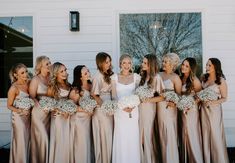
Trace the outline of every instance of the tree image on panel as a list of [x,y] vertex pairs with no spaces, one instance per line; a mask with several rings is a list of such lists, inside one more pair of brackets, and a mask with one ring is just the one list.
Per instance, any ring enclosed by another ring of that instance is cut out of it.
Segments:
[[201,13],[161,13],[157,14],[153,13],[146,13],[142,14],[119,14],[120,32],[120,53],[122,54],[127,53],[133,56],[135,66],[137,69],[141,62],[143,56],[150,53],[156,54],[160,60],[164,54],[171,52],[177,53],[182,60],[187,57],[195,57],[199,65],[198,70],[199,74],[202,70],[202,42],[201,19]]

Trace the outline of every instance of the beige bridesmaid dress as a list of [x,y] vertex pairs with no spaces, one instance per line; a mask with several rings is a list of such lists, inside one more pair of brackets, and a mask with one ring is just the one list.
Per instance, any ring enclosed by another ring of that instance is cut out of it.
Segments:
[[[177,109],[175,108],[167,107],[167,105],[166,101],[162,101],[162,102],[157,103],[157,118],[159,134],[159,138],[161,151],[161,162],[164,163],[178,163],[179,161],[178,142],[177,123]],[[166,90],[174,90],[174,85],[170,79],[168,79],[163,81]]]
[[[107,115],[100,110],[100,108],[96,108],[92,117],[92,123],[93,139],[94,143],[95,161],[97,163],[110,163],[112,158],[112,151],[113,131],[113,116],[111,116]],[[107,84],[104,80],[102,74],[98,71],[95,75],[92,82],[92,91],[91,89],[92,94],[99,95],[99,96],[103,101],[112,99],[111,98],[111,84]]]
[[[70,136],[70,116],[67,118],[66,118],[62,115],[60,113],[56,113],[56,114],[51,113],[51,121],[50,132],[49,159],[49,163],[69,163],[71,159],[70,158],[70,152],[71,148],[70,141],[71,143]],[[60,88],[60,98],[67,98],[69,94],[69,91]]]
[[[139,106],[139,122],[140,134],[141,154],[141,162],[144,163],[152,163],[159,162],[158,159],[159,159],[156,141],[157,134],[154,129],[155,125],[156,111],[156,103],[141,103]],[[153,88],[155,92],[161,93],[161,89],[164,87],[162,79],[160,76],[161,75],[156,75],[154,79]],[[147,84],[146,82],[145,85]]]
[[[27,163],[29,162],[30,150],[30,114],[28,115],[21,115],[15,112],[12,112],[12,130],[11,139],[10,158],[9,163]],[[16,96],[16,98],[24,97],[28,97],[29,95],[29,94],[24,92],[24,91],[19,90],[19,95]]]
[[[202,141],[201,134],[201,126],[199,113],[199,109],[197,105],[193,107],[195,108],[191,108],[185,113],[181,112],[181,124],[183,125],[178,127],[182,129],[182,148],[183,146],[182,155],[182,160],[183,162],[198,163],[203,163]],[[186,85],[184,84],[182,88],[182,92],[186,91]],[[193,91],[192,93],[192,97],[194,95]]]
[[[216,163],[214,162],[223,163],[228,163],[229,161],[227,152],[225,136],[222,111],[222,106],[221,104],[213,105],[209,105],[209,107],[208,107],[204,104],[203,103],[201,110],[202,135],[203,145],[203,149],[204,159],[205,163]],[[214,84],[210,86],[208,87],[210,87],[216,91],[218,95],[218,97],[222,97],[221,96],[218,84]],[[204,83],[202,83],[203,88],[206,88],[207,85]]]
[[[71,153],[72,155],[70,163],[91,163],[93,158],[92,149],[92,143],[91,120],[91,116],[84,112],[77,112],[71,116],[70,123],[70,129],[71,129],[70,133],[71,147],[72,145]],[[84,90],[84,95],[82,96],[90,96],[90,92],[86,90]]]
[[[46,112],[40,109],[39,106],[35,106],[32,111],[31,120],[31,162],[34,163],[48,163],[49,155],[49,142],[50,124],[50,113],[48,112]],[[40,82],[38,86],[37,93],[37,95],[41,95],[40,96],[37,97],[39,101],[42,94],[43,95],[45,95],[47,92],[47,86]]]

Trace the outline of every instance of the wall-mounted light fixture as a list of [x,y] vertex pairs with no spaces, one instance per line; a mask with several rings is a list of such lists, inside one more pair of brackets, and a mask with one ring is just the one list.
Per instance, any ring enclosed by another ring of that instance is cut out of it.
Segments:
[[77,11],[70,11],[70,31],[79,31],[80,30],[80,26],[79,28],[80,25],[79,22],[80,17],[79,19],[79,12]]

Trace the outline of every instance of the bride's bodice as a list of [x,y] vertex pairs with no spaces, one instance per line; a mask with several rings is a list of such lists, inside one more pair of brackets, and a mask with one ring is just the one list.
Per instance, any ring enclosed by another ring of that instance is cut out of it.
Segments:
[[121,97],[128,96],[133,94],[136,86],[136,74],[134,74],[134,79],[132,83],[128,84],[123,84],[118,81],[118,75],[116,75],[114,76],[116,83],[116,90],[117,98],[120,99]]

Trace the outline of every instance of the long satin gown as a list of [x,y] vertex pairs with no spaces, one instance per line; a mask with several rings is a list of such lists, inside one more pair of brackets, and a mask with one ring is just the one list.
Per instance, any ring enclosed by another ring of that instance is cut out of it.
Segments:
[[[199,112],[199,108],[196,104],[194,107],[195,108],[190,108],[187,112],[186,114],[182,112],[181,113],[182,126],[179,128],[182,128],[182,145],[183,149],[182,151],[183,153],[182,158],[183,162],[198,163],[203,163],[202,141],[201,132],[201,126]],[[186,90],[186,85],[184,84],[182,88],[182,92],[185,92]],[[195,94],[192,92],[191,96],[193,96]]]
[[[92,123],[93,139],[94,143],[95,161],[97,163],[110,163],[111,161],[112,155],[112,151],[113,131],[113,116],[111,116],[107,115],[100,110],[100,108],[96,108],[92,117]],[[95,75],[92,81],[92,88],[91,92],[96,95],[100,95],[99,96],[103,101],[110,100],[111,98],[111,84],[107,84],[104,80],[102,74],[98,71]]]
[[[92,161],[93,156],[92,153],[92,143],[91,124],[91,116],[84,112],[77,112],[71,116],[70,123],[70,130],[71,128],[70,134],[72,150],[72,155],[70,163],[91,163]],[[82,96],[90,96],[90,95],[89,91],[85,90],[84,91],[84,95]]]
[[[50,117],[51,117],[49,112],[46,112],[40,109],[39,106],[35,106],[32,111],[31,120],[31,162],[34,163],[48,163],[49,159],[49,142],[50,124]],[[39,101],[42,94],[43,95],[45,95],[47,92],[47,86],[40,82],[38,86],[37,93],[37,95],[41,95],[36,98],[38,98]]]
[[[21,115],[15,112],[12,112],[12,130],[11,139],[10,158],[9,163],[27,163],[29,162],[30,150],[30,114],[28,115]],[[19,95],[16,96],[16,98],[24,97],[28,97],[30,95],[20,90],[19,91]]]
[[[228,163],[229,161],[227,152],[225,136],[222,111],[222,106],[221,104],[213,105],[209,105],[209,109],[205,104],[203,104],[201,110],[202,135],[203,145],[203,149],[204,159],[205,163],[216,163],[214,162],[223,163]],[[215,90],[218,95],[218,97],[222,97],[221,96],[218,84],[214,84],[210,86],[208,86]],[[202,87],[204,88],[209,87],[204,83],[202,83]]]
[[[51,115],[51,121],[50,134],[49,159],[49,163],[69,163],[71,159],[70,158],[71,148],[70,141],[71,143],[70,136],[70,116],[67,118],[66,118],[62,115],[60,113],[56,113],[54,116],[52,112]],[[69,92],[68,90],[60,89],[60,98],[67,98],[69,94]]]
[[[177,121],[177,108],[175,108],[167,107],[167,105],[166,101],[162,101],[162,102],[157,103],[157,117],[160,143],[162,163],[178,163],[179,161],[178,142]],[[168,79],[163,81],[166,90],[174,90],[174,86],[171,80],[169,79]]]
[[[124,111],[124,110],[119,109],[115,112],[114,117],[114,131],[113,148],[113,152],[112,163],[139,163],[141,162],[140,157],[140,152],[139,131],[139,111],[138,106],[132,110],[131,115],[132,113],[132,118],[129,117],[129,113]],[[115,81],[116,88],[117,100],[122,97],[128,96],[133,94],[136,87],[136,74],[134,74],[134,82],[126,85],[119,82],[117,78],[118,78],[116,74],[114,77],[116,82]]]
[[[156,111],[156,103],[141,103],[139,106],[139,122],[140,134],[141,154],[141,162],[144,163],[153,163],[158,162],[158,153],[159,153],[157,149],[156,138],[157,136],[154,129],[155,125]],[[154,79],[153,88],[155,92],[161,93],[161,89],[164,87],[162,79],[160,76],[161,75],[156,75]],[[147,85],[147,82],[144,84]]]

